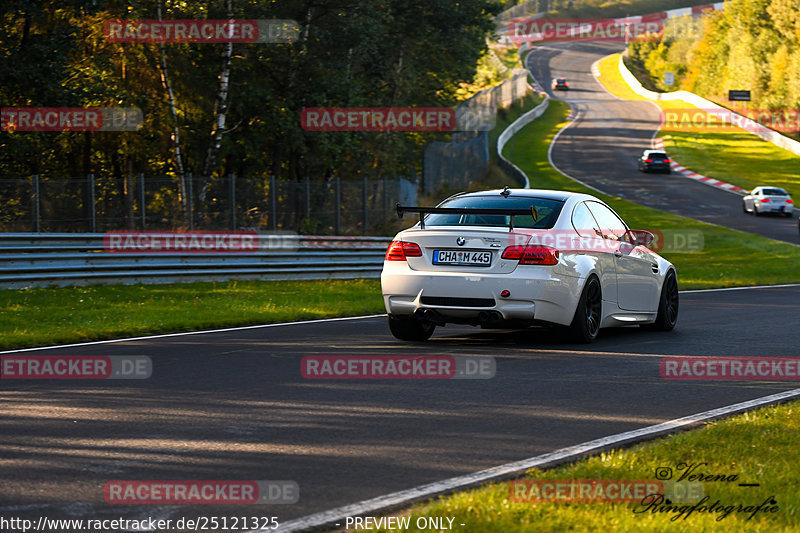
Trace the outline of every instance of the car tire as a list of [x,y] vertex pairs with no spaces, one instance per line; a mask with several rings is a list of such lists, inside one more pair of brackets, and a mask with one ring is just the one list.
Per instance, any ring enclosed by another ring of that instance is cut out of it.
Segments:
[[671,175],[671,169],[669,168],[667,168],[665,172],[665,173],[669,175],[670,173]]
[[792,213],[784,213],[784,216],[790,218],[792,217]]
[[742,209],[743,213],[747,214],[749,213],[746,207],[746,205],[744,201],[742,203]]
[[568,329],[568,335],[570,340],[585,343],[590,343],[594,341],[598,335],[600,328],[600,322],[602,318],[602,291],[599,279],[595,276],[591,276],[587,281],[583,289],[571,324]]
[[428,340],[434,332],[436,326],[433,323],[420,321],[412,319],[403,319],[391,317],[388,317],[389,328],[393,336],[399,340],[417,342],[422,342]]
[[676,274],[670,269],[664,281],[659,302],[657,317],[654,323],[643,325],[646,329],[661,331],[671,331],[675,326],[677,322],[679,307],[679,297]]
[[753,212],[754,216],[761,216],[761,214],[758,210],[756,206],[758,205],[754,202],[753,207]]

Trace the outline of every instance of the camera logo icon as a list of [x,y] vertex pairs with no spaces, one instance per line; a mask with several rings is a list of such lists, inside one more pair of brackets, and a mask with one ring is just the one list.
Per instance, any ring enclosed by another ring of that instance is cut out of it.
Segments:
[[655,479],[663,481],[672,479],[673,473],[671,467],[656,467],[655,470]]

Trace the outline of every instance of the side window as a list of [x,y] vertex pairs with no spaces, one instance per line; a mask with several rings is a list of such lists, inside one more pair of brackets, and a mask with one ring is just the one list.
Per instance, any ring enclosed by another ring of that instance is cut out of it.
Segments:
[[573,226],[580,234],[585,235],[589,233],[600,235],[599,225],[587,207],[585,202],[582,202],[576,206],[573,212],[571,221]]
[[612,240],[623,240],[628,230],[625,225],[614,212],[604,205],[596,202],[587,202],[587,205],[597,221],[605,238]]

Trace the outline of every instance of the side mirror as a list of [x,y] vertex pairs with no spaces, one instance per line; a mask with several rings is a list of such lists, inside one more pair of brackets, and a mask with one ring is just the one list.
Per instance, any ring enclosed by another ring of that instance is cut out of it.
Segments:
[[640,246],[649,247],[655,240],[655,235],[649,231],[643,230],[630,230],[630,237],[634,246]]

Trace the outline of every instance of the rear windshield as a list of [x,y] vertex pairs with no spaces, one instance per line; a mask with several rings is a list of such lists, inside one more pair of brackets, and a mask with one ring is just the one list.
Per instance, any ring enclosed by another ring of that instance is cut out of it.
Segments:
[[648,157],[652,158],[653,159],[657,159],[662,160],[666,158],[666,154],[664,153],[650,153]]
[[774,188],[771,188],[767,189],[762,189],[763,195],[780,196],[787,196],[787,192],[781,189]]
[[[541,198],[525,197],[501,197],[471,196],[473,197],[459,197],[444,203],[439,206],[449,208],[488,208],[521,209],[530,210],[531,207],[535,207],[537,215],[536,221],[532,215],[514,215],[514,226],[519,228],[548,229],[553,227],[559,215],[564,204],[562,201]],[[508,226],[510,216],[496,215],[428,214],[425,219],[426,226],[486,226],[499,227]]]

